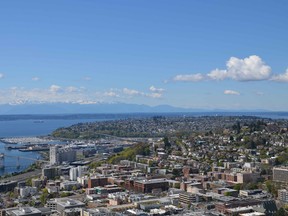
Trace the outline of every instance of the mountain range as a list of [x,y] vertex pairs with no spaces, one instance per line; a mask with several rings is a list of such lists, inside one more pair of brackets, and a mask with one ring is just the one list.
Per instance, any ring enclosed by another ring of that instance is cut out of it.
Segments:
[[15,105],[7,104],[0,105],[0,115],[28,114],[71,114],[80,113],[84,114],[97,113],[152,113],[187,112],[204,112],[210,110],[198,109],[190,109],[175,107],[168,105],[151,106],[145,105],[134,104],[116,103],[111,103],[83,104],[61,103],[54,103],[46,104],[19,104]]

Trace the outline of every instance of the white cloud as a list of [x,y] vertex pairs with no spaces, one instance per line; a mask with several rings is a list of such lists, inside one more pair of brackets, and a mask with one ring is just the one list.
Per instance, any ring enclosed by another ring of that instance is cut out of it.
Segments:
[[83,100],[79,100],[73,103],[75,103],[85,105],[92,104],[96,104],[99,103],[95,101]]
[[205,77],[203,77],[205,76],[199,73],[196,74],[191,74],[181,75],[177,75],[172,79],[175,81],[179,81],[192,82],[196,82],[204,80]]
[[2,73],[0,73],[0,79],[4,78],[4,74]]
[[227,78],[227,72],[226,70],[222,70],[216,69],[212,71],[208,74],[207,75],[210,79],[215,80],[225,80],[223,79]]
[[96,103],[100,101],[100,97],[95,97],[94,93],[84,91],[80,88],[74,87],[69,87],[63,88],[59,86],[53,85],[46,89],[38,89],[40,88],[28,89],[24,88],[14,87],[7,89],[0,89],[0,95],[3,97],[0,97],[0,104],[6,104],[11,103],[9,104],[31,103],[74,103],[83,104],[92,103]]
[[32,77],[32,81],[39,81],[41,79],[38,77]]
[[104,96],[113,97],[119,97],[119,96],[116,92],[112,91],[107,91],[109,92],[104,92]]
[[288,69],[286,69],[286,72],[282,74],[272,76],[271,80],[273,81],[280,82],[288,82]]
[[225,89],[224,94],[229,95],[240,95],[240,93],[236,91],[232,90],[226,90]]
[[241,59],[235,58],[237,57],[231,57],[228,61],[226,65],[227,67],[227,78],[230,78],[234,80],[241,81],[248,81],[267,80],[270,76],[271,72],[271,68],[263,62],[261,58],[259,56],[253,55],[247,58]]
[[161,88],[157,88],[153,86],[152,86],[148,89],[152,92],[160,93],[165,91],[165,89]]
[[[66,91],[69,92],[78,92],[81,90],[79,89],[78,88],[73,86],[70,86],[66,88]],[[61,87],[60,86],[60,88],[61,88]]]
[[122,91],[123,94],[126,95],[131,96],[129,97],[136,96],[141,96],[153,98],[161,98],[162,96],[162,92],[158,92],[157,93],[157,89],[159,91],[159,89],[153,88],[151,88],[155,91],[151,93],[147,93],[143,92],[133,89],[124,88]]
[[56,85],[51,85],[49,89],[51,91],[49,92],[56,93],[57,93],[61,91],[62,89],[60,86]]
[[232,57],[227,61],[226,65],[226,69],[215,69],[207,74],[203,74],[199,73],[195,74],[177,75],[173,78],[174,81],[178,81],[195,82],[206,80],[219,80],[230,79],[238,81],[253,81],[268,80],[271,76],[271,67],[265,64],[260,57],[256,55],[253,55],[243,59],[235,58],[237,57]]
[[47,88],[39,88],[29,89],[21,87],[12,87],[8,89],[0,89],[0,104],[40,103],[67,103],[86,104],[90,104],[102,102],[115,102],[116,97],[118,101],[127,102],[127,99],[137,99],[137,97],[145,97],[153,99],[157,99],[162,97],[162,92],[144,92],[133,89],[126,88],[120,89],[114,89],[112,88],[106,91],[102,92],[96,92],[82,87],[68,86],[59,86],[54,84]]
[[162,97],[162,93],[154,92],[150,94],[146,94],[147,97],[156,98],[161,98]]
[[123,91],[124,94],[132,96],[138,95],[142,95],[144,94],[140,92],[140,91],[132,89],[124,88]]
[[246,58],[242,59],[240,59],[235,57],[231,57],[227,62],[226,67],[228,67],[224,70],[221,70],[217,69],[212,71],[208,74],[207,75],[210,79],[215,80],[221,80],[229,78],[230,79],[238,81],[254,81],[265,80],[269,79],[271,72],[271,68],[263,62],[261,58],[259,56],[253,55]]

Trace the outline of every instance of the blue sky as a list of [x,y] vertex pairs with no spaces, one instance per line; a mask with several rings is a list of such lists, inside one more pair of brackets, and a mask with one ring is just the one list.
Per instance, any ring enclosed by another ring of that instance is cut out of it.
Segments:
[[122,102],[128,103],[145,104],[153,106],[163,104],[181,107],[215,109],[247,109],[288,110],[288,1],[256,0],[232,1],[228,0],[206,1],[186,0],[180,1],[158,0],[154,1],[140,0],[83,0],[43,1],[33,0],[19,1],[1,1],[0,6],[0,104],[64,102],[71,103]]

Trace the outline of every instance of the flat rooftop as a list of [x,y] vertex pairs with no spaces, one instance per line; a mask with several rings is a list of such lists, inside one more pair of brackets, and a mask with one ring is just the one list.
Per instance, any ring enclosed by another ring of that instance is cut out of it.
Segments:
[[28,215],[33,214],[41,214],[41,211],[33,207],[21,207],[21,208],[10,211],[15,215],[25,215],[30,214]]
[[59,205],[63,206],[64,207],[68,207],[75,206],[75,207],[79,206],[83,206],[86,204],[82,202],[81,201],[67,198],[60,198],[58,199],[59,198],[55,199],[55,202]]
[[136,180],[135,182],[142,183],[142,184],[146,184],[161,183],[168,182],[167,179],[163,178],[159,179],[151,179],[147,180],[147,179],[140,180]]

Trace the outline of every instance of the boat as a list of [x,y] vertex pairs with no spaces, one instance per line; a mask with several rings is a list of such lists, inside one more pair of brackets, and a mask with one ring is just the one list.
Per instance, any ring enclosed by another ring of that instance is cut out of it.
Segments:
[[35,120],[34,123],[44,123],[44,120]]

